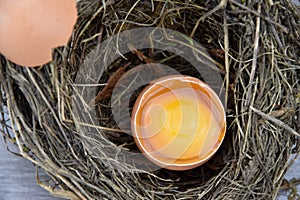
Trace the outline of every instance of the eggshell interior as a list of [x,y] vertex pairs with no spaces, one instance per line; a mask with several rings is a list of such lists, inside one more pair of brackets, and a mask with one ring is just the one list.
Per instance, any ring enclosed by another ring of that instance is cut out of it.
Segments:
[[195,78],[186,76],[170,76],[155,81],[142,92],[135,103],[132,114],[132,129],[136,144],[149,160],[165,168],[176,170],[184,170],[193,168],[202,164],[208,160],[216,151],[224,138],[226,123],[224,108],[217,96],[206,84]]

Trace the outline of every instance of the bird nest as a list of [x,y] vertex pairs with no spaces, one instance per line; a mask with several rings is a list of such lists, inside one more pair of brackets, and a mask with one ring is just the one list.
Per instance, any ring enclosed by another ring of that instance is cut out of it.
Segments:
[[[300,117],[299,103],[300,99],[299,81],[300,75],[300,16],[299,7],[288,0],[272,1],[239,1],[235,0],[209,1],[150,0],[144,1],[121,0],[117,1],[88,1],[82,0],[78,2],[79,17],[68,46],[54,49],[52,62],[44,66],[36,68],[28,68],[17,66],[1,55],[0,70],[1,92],[1,113],[9,115],[11,121],[2,123],[2,131],[5,139],[17,145],[21,155],[36,165],[41,170],[48,174],[49,178],[40,178],[37,172],[37,183],[55,196],[73,199],[268,199],[275,198],[280,188],[284,187],[284,174],[300,151],[299,133]],[[140,154],[130,133],[129,114],[135,99],[144,86],[145,76],[149,80],[173,72],[193,76],[205,81],[219,92],[225,106],[228,127],[224,141],[214,157],[205,164],[194,169],[183,171],[173,171],[155,167]],[[216,84],[209,76],[216,73],[222,80]],[[207,67],[200,72],[196,66],[198,62]],[[161,70],[158,65],[168,66],[169,71]],[[145,71],[140,67],[146,65],[150,71]],[[140,42],[142,37],[147,43]],[[196,62],[191,64],[190,57]]]

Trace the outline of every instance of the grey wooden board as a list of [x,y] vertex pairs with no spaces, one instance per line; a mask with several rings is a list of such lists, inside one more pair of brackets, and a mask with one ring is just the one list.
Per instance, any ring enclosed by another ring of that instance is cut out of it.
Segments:
[[[285,176],[285,177],[287,180],[291,180],[291,179],[295,178],[299,179],[300,177],[300,158],[299,156],[293,165],[288,171]],[[286,191],[283,192],[282,191],[278,197],[278,200],[284,200],[288,198],[288,192]],[[295,188],[297,188],[297,191],[300,196],[300,185],[299,185]]]
[[3,139],[1,136],[0,143],[0,200],[57,200],[59,199],[54,197],[50,196],[49,192],[43,189],[36,183],[35,176],[35,168],[33,164],[27,160],[23,158],[13,155],[7,151],[4,147]]
[[300,6],[300,1],[298,0],[291,0],[293,3],[299,6]]

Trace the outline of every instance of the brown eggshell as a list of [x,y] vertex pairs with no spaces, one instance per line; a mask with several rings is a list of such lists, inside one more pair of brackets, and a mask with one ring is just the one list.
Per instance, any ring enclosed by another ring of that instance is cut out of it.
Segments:
[[22,66],[40,66],[52,60],[51,56],[52,48],[59,46],[65,45],[70,37],[75,23],[76,23],[77,16],[76,1],[74,0],[0,0],[0,52],[10,60]]

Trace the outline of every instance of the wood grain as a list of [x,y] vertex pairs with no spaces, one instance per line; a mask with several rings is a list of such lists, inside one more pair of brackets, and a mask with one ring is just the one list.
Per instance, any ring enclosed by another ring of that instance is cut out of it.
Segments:
[[23,158],[13,155],[5,149],[2,136],[0,136],[0,181],[0,200],[58,200],[60,199],[50,196],[49,192],[43,189],[36,183],[35,176],[35,168],[33,164]]

